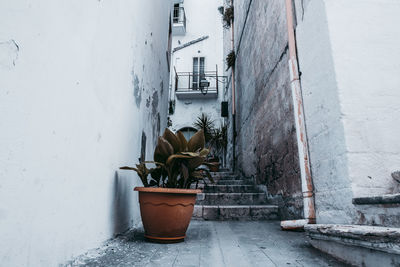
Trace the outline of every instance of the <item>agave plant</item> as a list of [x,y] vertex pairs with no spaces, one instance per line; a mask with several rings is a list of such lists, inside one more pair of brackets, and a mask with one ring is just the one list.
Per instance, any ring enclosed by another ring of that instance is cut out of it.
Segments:
[[[205,143],[205,139],[203,130],[198,131],[188,142],[183,134],[179,131],[175,134],[168,129],[166,129],[163,135],[158,138],[158,142],[154,152],[154,162],[143,162],[136,165],[136,168],[132,167],[120,167],[123,169],[133,170],[137,172],[145,187],[151,186],[173,188],[190,188],[191,184],[195,182],[197,188],[197,183],[207,177],[212,183],[214,182],[207,169],[199,168],[202,164],[208,165],[205,161],[210,150],[204,148]],[[153,163],[157,167],[148,169],[145,163]],[[150,181],[148,178],[149,174],[151,177]]]
[[202,113],[196,120],[194,123],[194,127],[198,129],[203,131],[205,139],[205,143],[207,143],[212,139],[212,135],[214,128],[214,121],[210,119],[211,118],[207,115],[208,114]]

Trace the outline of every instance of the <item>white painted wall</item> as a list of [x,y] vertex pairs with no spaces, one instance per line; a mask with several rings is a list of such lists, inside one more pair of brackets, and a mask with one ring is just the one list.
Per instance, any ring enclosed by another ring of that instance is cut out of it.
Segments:
[[345,141],[343,123],[341,116],[340,103],[332,54],[331,41],[329,37],[329,32],[324,1],[311,1],[305,12],[303,21],[299,23],[296,31],[297,35],[298,54],[301,74],[301,80],[308,141],[315,195],[316,214],[318,223],[350,223],[353,215],[351,201],[352,197],[351,182],[348,175]]
[[400,130],[400,30],[400,2],[395,0],[365,0],[347,1],[343,0],[335,1],[331,0],[326,2],[327,15],[330,31],[331,42],[340,101],[346,141],[347,154],[349,163],[349,177],[352,182],[352,188],[355,196],[365,196],[378,194],[391,193],[395,183],[390,174],[395,171],[400,169],[400,143],[398,138]]
[[221,15],[218,10],[218,7],[223,5],[223,0],[204,0],[200,1],[196,0],[185,0],[183,4],[186,14],[186,34],[183,36],[173,36],[172,48],[179,46],[203,36],[209,36],[209,38],[200,42],[177,51],[172,55],[171,82],[171,99],[175,99],[175,113],[169,116],[173,123],[171,129],[175,131],[185,127],[192,127],[194,122],[199,115],[203,112],[209,115],[216,123],[217,127],[222,121],[220,110],[223,93],[224,83],[219,83],[219,91],[218,98],[208,99],[178,99],[175,97],[174,84],[175,75],[173,70],[175,66],[177,72],[192,72],[193,68],[193,57],[205,57],[205,71],[215,71],[218,64],[218,75],[223,75],[224,71],[223,44],[223,31]]
[[[136,194],[132,192],[133,186],[141,184],[134,173],[117,171],[120,166],[136,163],[139,156],[142,129],[147,135],[147,155],[151,156],[158,130],[166,127],[166,117],[169,76],[166,58],[170,2],[162,0],[140,1],[98,1],[9,0],[0,2],[0,218],[0,266],[55,266],[93,247],[116,234],[140,223]],[[160,123],[157,127],[158,115]]]
[[383,217],[368,221],[368,216],[379,213],[377,208],[363,209],[352,205],[351,201],[353,197],[368,196],[394,192],[395,184],[390,174],[400,168],[400,144],[396,138],[400,129],[400,74],[400,35],[399,22],[400,2],[392,0],[357,0],[353,1],[337,0],[310,0],[305,10],[304,20],[300,20],[297,29],[297,37],[302,85],[313,178],[316,194],[317,223],[384,223],[384,217],[396,213],[392,210],[379,212]]

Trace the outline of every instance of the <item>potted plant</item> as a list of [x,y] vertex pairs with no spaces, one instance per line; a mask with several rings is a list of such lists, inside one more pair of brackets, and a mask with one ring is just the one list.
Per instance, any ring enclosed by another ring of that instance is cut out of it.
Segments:
[[210,119],[210,118],[207,114],[203,113],[196,119],[194,125],[198,130],[203,130],[205,136],[205,140],[208,147],[209,147],[210,153],[206,160],[206,164],[212,172],[219,172],[220,161],[219,156],[223,155],[227,145],[227,129],[226,125],[221,126],[218,128],[214,128],[214,121]]
[[219,171],[219,165],[220,157],[224,157],[224,152],[226,151],[227,143],[227,127],[225,124],[217,128],[213,129],[212,136],[210,142],[211,153],[213,156],[208,159],[208,162],[215,163],[214,166],[210,167],[210,171],[214,172]]
[[[204,148],[205,142],[204,134],[202,130],[198,131],[188,142],[181,132],[173,133],[170,130],[166,129],[163,136],[159,137],[154,153],[154,162],[142,162],[134,167],[121,167],[121,169],[129,170],[133,170],[137,172],[144,186],[145,187],[135,187],[134,190],[139,192],[140,210],[146,238],[152,241],[164,243],[180,242],[184,240],[187,229],[191,219],[196,199],[196,194],[201,192],[197,187],[199,181],[208,177],[211,182],[213,182],[212,178],[206,169],[199,168],[204,162],[210,150]],[[146,163],[151,163],[155,164],[156,168],[147,168]],[[192,183],[196,183],[196,189],[191,189]]]

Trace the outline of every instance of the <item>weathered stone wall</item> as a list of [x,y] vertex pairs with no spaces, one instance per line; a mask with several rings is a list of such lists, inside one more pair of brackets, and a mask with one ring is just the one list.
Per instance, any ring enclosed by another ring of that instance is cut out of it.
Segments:
[[[399,97],[399,53],[396,53],[400,43],[397,13],[400,9],[400,2],[391,0],[358,0],[349,2],[344,0],[294,0],[297,45],[307,133],[314,186],[317,223],[349,223],[399,226],[398,206],[353,206],[352,197],[397,193],[400,185],[389,175],[398,169],[400,151],[399,144],[396,140],[399,126],[399,110],[397,105]],[[301,217],[301,191],[293,117],[293,109],[289,84],[285,1],[248,1],[235,1],[235,49],[237,53],[236,69],[237,115],[236,159],[238,168],[244,175],[254,177],[257,184],[264,185],[271,195],[283,201],[282,218]],[[227,92],[231,97],[231,88]]]
[[282,219],[292,219],[301,218],[303,213],[302,206],[301,185],[291,92],[289,82],[288,54],[285,5],[284,1],[277,0],[265,1],[235,1],[235,44],[237,56],[236,65],[237,118],[236,123],[237,136],[236,143],[236,153],[237,169],[246,176],[253,177],[256,183],[264,186],[273,199],[279,200],[282,206],[281,211]]

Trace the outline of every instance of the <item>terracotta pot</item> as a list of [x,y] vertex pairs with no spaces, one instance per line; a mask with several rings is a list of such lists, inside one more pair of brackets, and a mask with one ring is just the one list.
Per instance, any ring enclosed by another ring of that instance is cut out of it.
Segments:
[[152,188],[150,187],[135,187],[134,191],[139,191],[139,199],[142,222],[145,230],[145,237],[151,241],[162,243],[172,243],[184,241],[185,235],[192,216],[197,193],[201,193],[201,190],[195,189]]

